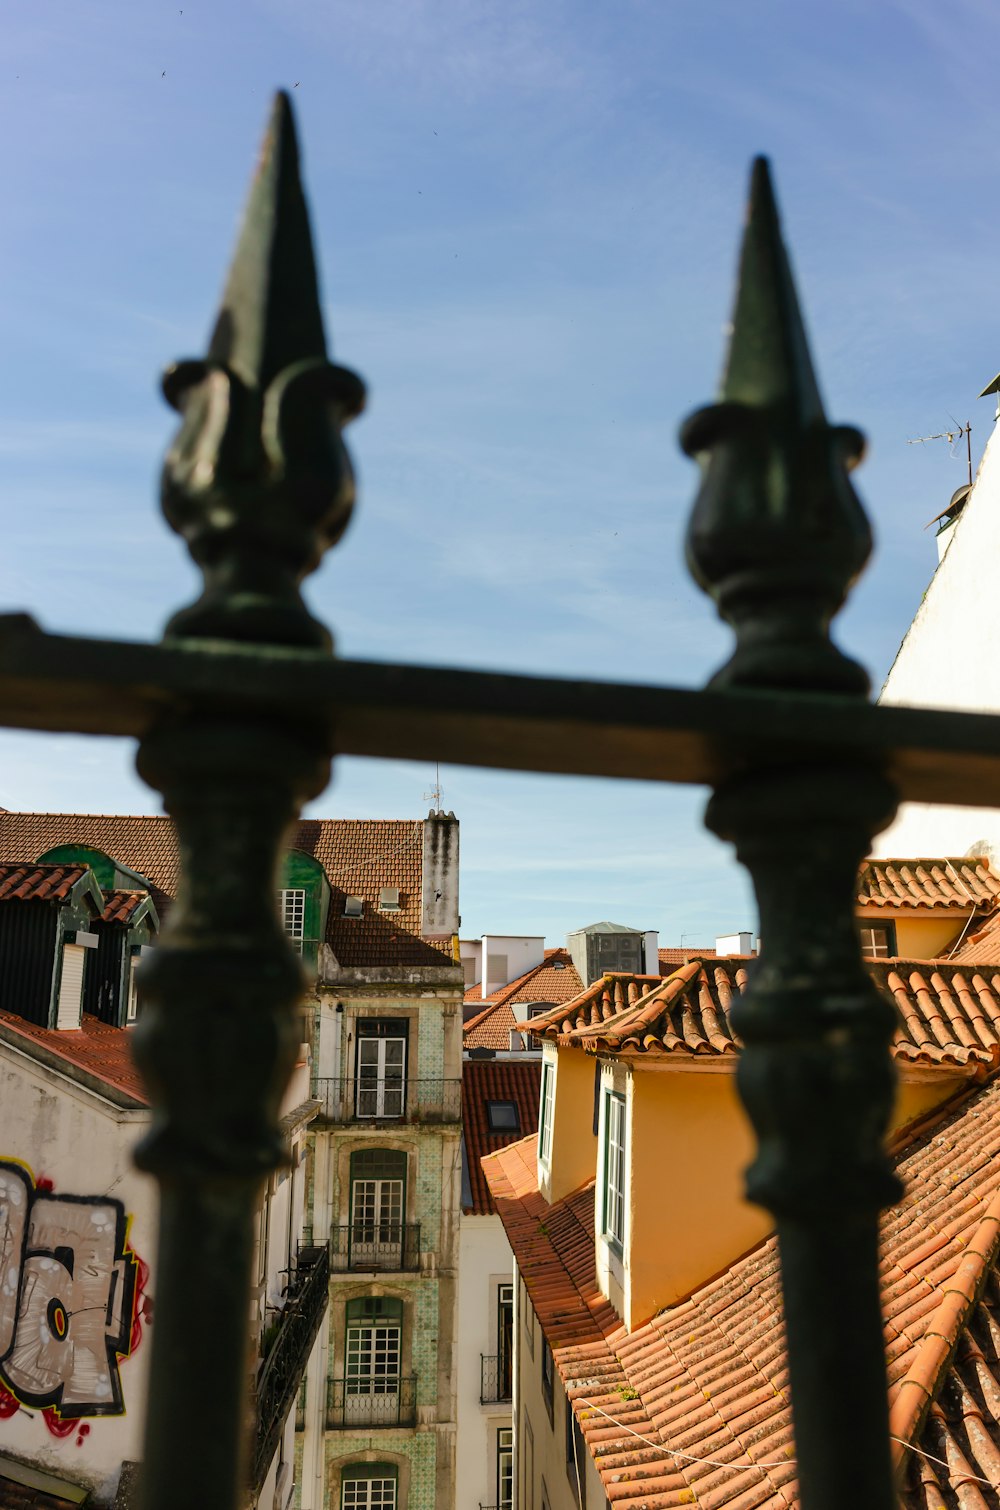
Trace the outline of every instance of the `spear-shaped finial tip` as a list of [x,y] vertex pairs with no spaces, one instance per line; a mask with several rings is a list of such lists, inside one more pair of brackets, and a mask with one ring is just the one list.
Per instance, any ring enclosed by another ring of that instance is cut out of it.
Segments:
[[325,357],[326,349],[309,218],[300,178],[298,142],[289,94],[279,90],[275,98],[209,350],[209,359],[226,365],[250,387],[263,391],[277,373],[298,360]]
[[852,427],[830,427],[826,422],[781,230],[768,163],[760,157],[753,164],[730,345],[718,403],[693,415],[682,428],[682,446],[700,461],[704,476],[688,529],[688,562],[697,581],[715,597],[721,615],[736,629],[735,656],[714,678],[714,686],[782,686],[856,693],[867,692],[867,675],[830,642],[829,623],[871,550],[871,531],[846,473],[860,458],[864,440]]
[[340,431],[364,406],[364,385],[355,374],[328,362],[309,219],[300,177],[296,132],[288,94],[276,94],[207,358],[189,359],[172,366],[164,376],[164,393],[183,420],[165,461],[161,497],[166,519],[184,538],[203,575],[204,589],[198,601],[174,615],[166,629],[170,636],[231,639],[330,648],[330,635],[305,609],[298,586],[347,526],[354,498],[353,474]]
[[768,160],[761,155],[753,161],[746,223],[741,252],[737,294],[729,354],[722,385],[722,399],[735,402],[774,405],[787,408],[800,424],[823,418],[822,404],[809,352],[804,324],[784,243]]

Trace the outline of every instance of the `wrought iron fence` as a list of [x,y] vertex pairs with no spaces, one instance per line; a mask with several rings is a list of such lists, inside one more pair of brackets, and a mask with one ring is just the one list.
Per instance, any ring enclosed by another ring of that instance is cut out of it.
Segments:
[[299,1262],[290,1273],[286,1304],[280,1315],[277,1330],[255,1384],[256,1429],[252,1465],[252,1483],[259,1489],[273,1456],[290,1409],[300,1390],[306,1365],[328,1302],[329,1262],[327,1248],[300,1249]]
[[414,1425],[416,1418],[416,1378],[397,1376],[360,1376],[349,1378],[332,1378],[328,1380],[326,1422],[328,1429],[364,1428],[369,1429]]
[[461,1078],[415,1078],[366,1080],[318,1077],[313,1080],[312,1095],[320,1104],[317,1120],[333,1123],[428,1122],[442,1123],[459,1121],[461,1117]]
[[357,1221],[331,1228],[331,1268],[335,1271],[392,1271],[397,1272],[418,1270],[420,1262],[420,1223]]
[[512,1374],[510,1357],[500,1355],[481,1355],[481,1382],[480,1403],[509,1402],[512,1397]]
[[[899,1195],[882,1146],[894,1090],[888,1048],[894,1018],[862,967],[853,916],[855,870],[900,800],[1000,807],[1000,717],[867,704],[868,676],[833,645],[828,627],[870,551],[870,528],[847,475],[863,451],[858,431],[826,422],[764,162],[755,166],[721,401],[687,421],[681,441],[703,472],[686,542],[692,571],[735,632],[735,654],[703,692],[340,660],[300,597],[300,584],[344,530],[354,500],[351,467],[340,433],[365,403],[361,380],[328,360],[290,103],[278,97],[207,355],[169,368],[163,391],[181,419],[163,469],[162,508],[202,572],[202,595],[172,617],[158,646],[46,634],[23,613],[0,619],[0,722],[9,727],[137,737],[139,774],[160,794],[177,830],[182,870],[178,899],[139,977],[145,1004],[133,1038],[154,1111],[136,1161],[160,1183],[157,1294],[140,1491],[142,1510],[176,1510],[176,1462],[198,1476],[198,1501],[219,1510],[239,1510],[250,1472],[246,1390],[254,1216],[262,1183],[284,1159],[279,1106],[296,1058],[303,971],[275,916],[272,879],[289,824],[327,785],[332,753],[711,785],[707,826],[730,841],[753,877],[766,949],[732,1018],[744,1044],[738,1082],[760,1143],[747,1191],[775,1215],[780,1250],[797,1471],[802,1510],[893,1510],[886,1379],[877,1266],[878,1212]],[[406,1114],[458,1118],[450,1097],[408,1100]],[[192,1410],[191,1379],[213,1380]],[[327,1116],[354,1118],[339,1096]]]

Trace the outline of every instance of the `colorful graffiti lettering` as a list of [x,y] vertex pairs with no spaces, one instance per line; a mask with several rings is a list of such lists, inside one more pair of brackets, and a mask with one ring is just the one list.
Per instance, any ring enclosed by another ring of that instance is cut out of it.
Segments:
[[47,1428],[56,1437],[68,1437],[79,1429],[78,1442],[87,1433],[80,1417],[118,1415],[124,1412],[119,1363],[133,1352],[141,1336],[140,1315],[147,1315],[142,1293],[148,1270],[127,1242],[127,1218],[121,1202],[104,1196],[90,1197],[56,1194],[49,1179],[34,1182],[23,1164],[0,1159],[0,1420],[24,1406],[40,1408]]

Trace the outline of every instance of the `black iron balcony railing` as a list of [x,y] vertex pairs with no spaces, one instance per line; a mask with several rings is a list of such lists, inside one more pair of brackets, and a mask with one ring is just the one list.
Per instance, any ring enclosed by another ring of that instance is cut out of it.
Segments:
[[423,1078],[365,1080],[320,1077],[314,1080],[312,1094],[321,1104],[316,1120],[337,1123],[349,1122],[372,1123],[411,1121],[434,1122],[458,1122],[461,1117],[461,1079]]
[[502,1355],[481,1355],[481,1385],[480,1400],[481,1404],[497,1402],[509,1402],[512,1397],[511,1359]]
[[414,1425],[416,1418],[416,1377],[372,1376],[329,1379],[327,1386],[327,1404],[326,1423],[328,1429],[350,1429],[355,1427],[369,1429]]
[[255,1388],[256,1429],[253,1452],[253,1485],[259,1489],[273,1456],[290,1409],[300,1391],[305,1368],[328,1302],[329,1256],[326,1245],[300,1249],[297,1264],[290,1273],[286,1304],[278,1320],[277,1330],[260,1370]]
[[420,1260],[420,1223],[356,1221],[352,1223],[331,1227],[330,1263],[332,1271],[392,1271],[397,1272],[418,1270]]

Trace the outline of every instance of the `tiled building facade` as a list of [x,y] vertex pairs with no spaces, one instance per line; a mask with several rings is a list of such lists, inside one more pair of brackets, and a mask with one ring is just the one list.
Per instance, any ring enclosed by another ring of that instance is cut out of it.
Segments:
[[352,856],[333,881],[325,939],[319,950],[314,1004],[315,1092],[321,1107],[312,1138],[310,1180],[311,1239],[330,1244],[330,1304],[321,1342],[322,1360],[310,1367],[300,1408],[299,1503],[303,1510],[422,1510],[453,1506],[457,1425],[455,1367],[461,1128],[461,970],[456,961],[458,828],[453,816],[435,813],[422,823],[378,823],[354,842]]

